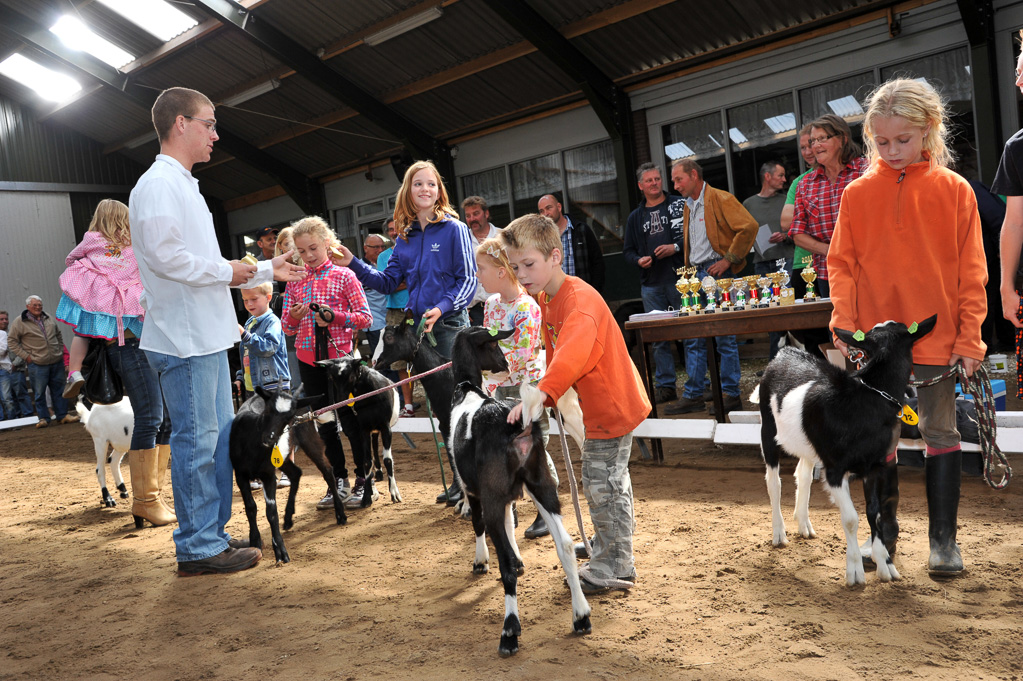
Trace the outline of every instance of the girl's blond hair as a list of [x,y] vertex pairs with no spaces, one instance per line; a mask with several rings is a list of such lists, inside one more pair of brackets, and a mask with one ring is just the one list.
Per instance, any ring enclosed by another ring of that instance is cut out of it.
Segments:
[[340,243],[335,233],[326,222],[320,216],[307,216],[291,224],[290,231],[292,243],[300,236],[309,235],[313,236],[322,240],[330,247],[338,248]]
[[925,81],[901,78],[891,80],[878,87],[868,99],[868,107],[863,122],[863,136],[868,159],[872,163],[880,157],[873,137],[874,122],[879,118],[902,117],[911,124],[925,130],[921,149],[929,153],[930,168],[949,167],[955,159],[948,145],[949,130],[946,124],[947,116],[946,105],[937,91]]
[[103,199],[98,205],[92,219],[88,231],[99,232],[108,242],[124,246],[130,246],[132,242],[130,232],[128,207],[121,202],[113,199]]
[[480,243],[475,252],[477,258],[482,260],[484,259],[497,268],[505,270],[511,282],[518,285],[518,281],[514,271],[511,266],[506,253],[503,242],[496,238],[489,238]]
[[412,195],[412,180],[415,175],[422,170],[427,169],[431,170],[436,178],[438,186],[438,199],[434,206],[433,216],[427,222],[431,224],[439,222],[447,217],[457,218],[458,214],[451,206],[446,188],[439,172],[433,163],[429,161],[418,161],[410,166],[404,176],[402,184],[396,195],[396,201],[394,216],[398,236],[407,242],[407,234],[411,227],[412,223],[418,219],[418,212],[415,206]]
[[[278,234],[275,246],[275,258],[290,250],[294,250],[293,234],[293,228],[289,226],[280,230]],[[293,253],[291,260],[295,265],[301,265],[301,260],[297,253]]]

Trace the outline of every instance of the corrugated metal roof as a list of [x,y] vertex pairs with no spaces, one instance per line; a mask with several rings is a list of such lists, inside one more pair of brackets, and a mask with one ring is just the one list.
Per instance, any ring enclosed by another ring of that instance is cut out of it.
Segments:
[[[397,91],[425,90],[392,103],[393,110],[434,136],[443,138],[482,128],[580,99],[579,87],[479,0],[446,0],[442,17],[375,46],[360,44],[329,59],[327,64],[382,101]],[[572,25],[572,43],[610,78],[641,82],[650,70],[695,55],[742,42],[856,7],[879,7],[873,0],[725,0],[697,5],[680,0],[636,14],[636,0],[529,0],[541,15],[563,32]],[[305,174],[317,177],[391,152],[399,134],[381,129],[364,115],[354,115],[341,92],[327,92],[299,74],[283,77],[279,88],[233,107],[221,106],[217,115],[223,127]],[[134,73],[135,82],[158,89],[174,86],[193,87],[218,101],[287,68],[234,29],[223,29],[204,39],[191,41]],[[270,24],[308,51],[343,45],[409,8],[429,7],[425,0],[269,0],[254,9],[250,20]],[[119,145],[149,130],[149,113],[107,90],[85,95],[55,112],[50,120],[105,144]],[[92,0],[0,0],[2,4],[47,25],[74,5],[96,32],[141,56],[160,46],[160,42]],[[195,167],[209,195],[231,199],[276,184],[264,173],[236,161]],[[38,107],[39,98],[0,76],[0,93]],[[156,142],[118,153],[148,167],[157,148]],[[617,22],[576,36],[581,22],[596,16]],[[0,54],[16,49],[20,42],[0,30]],[[186,2],[175,5],[201,22],[209,16]],[[326,122],[336,131],[306,130],[299,122]],[[424,78],[452,76],[447,84],[417,86]],[[516,44],[527,54],[498,64],[502,54],[517,54]],[[224,151],[217,149],[213,161],[225,159]]]

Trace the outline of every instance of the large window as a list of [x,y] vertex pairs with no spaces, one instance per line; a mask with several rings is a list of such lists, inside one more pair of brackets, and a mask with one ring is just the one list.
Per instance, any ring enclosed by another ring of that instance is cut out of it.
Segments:
[[[861,141],[863,119],[869,96],[878,84],[895,77],[924,78],[948,101],[953,145],[957,160],[956,169],[968,178],[976,178],[977,172],[976,137],[972,102],[973,90],[968,50],[961,46],[909,61],[879,67],[797,90],[754,102],[742,104],[723,110],[729,134],[722,133],[722,111],[718,110],[662,126],[666,167],[675,159],[692,158],[703,166],[705,179],[713,186],[732,190],[741,201],[759,190],[758,168],[766,161],[777,160],[783,164],[790,179],[805,169],[797,149],[798,129],[826,113],[841,116],[850,126],[855,141]],[[730,173],[725,162],[727,153],[730,163]]]
[[497,226],[502,227],[506,226],[511,219],[511,212],[507,170],[505,166],[467,176],[462,177],[462,197],[479,196],[485,198],[488,204],[491,222]]
[[[713,186],[720,188],[729,188],[725,154],[725,136],[722,126],[721,113],[718,111],[668,125],[664,129],[664,150],[667,160],[666,168],[670,169],[672,161],[684,158],[689,158],[699,163],[703,169],[704,179]],[[670,184],[670,178],[664,178],[666,184]]]
[[575,221],[585,222],[594,231],[604,254],[621,252],[623,225],[619,216],[620,206],[617,183],[617,175],[612,145],[609,140],[594,143],[529,159],[461,177],[462,197],[477,195],[484,197],[490,206],[491,220],[497,227],[504,227],[515,217],[536,212],[539,199],[546,194],[556,195],[565,211]]
[[792,95],[784,95],[728,109],[727,114],[731,144],[732,166],[734,195],[742,201],[761,190],[759,170],[766,161],[779,161],[785,166],[787,176],[794,177],[799,169],[796,136],[798,131]]

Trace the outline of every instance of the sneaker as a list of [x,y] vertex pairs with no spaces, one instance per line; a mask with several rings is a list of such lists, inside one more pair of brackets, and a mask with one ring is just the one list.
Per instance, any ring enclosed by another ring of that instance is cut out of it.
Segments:
[[655,399],[658,404],[673,401],[677,399],[677,393],[675,389],[670,387],[658,387],[655,391]]
[[706,410],[706,403],[701,399],[692,399],[683,396],[677,403],[668,406],[664,409],[664,413],[668,415],[675,415],[699,412]]
[[48,427],[49,424],[47,420],[43,419],[39,419],[35,427],[38,428],[44,428]]
[[229,547],[219,554],[206,559],[191,561],[184,561],[178,562],[178,575],[183,577],[207,574],[222,574],[240,571],[251,568],[257,564],[262,556],[261,550],[254,548],[243,548],[235,549]]
[[[365,492],[365,483],[364,479],[357,479],[354,487],[351,491],[350,495],[346,500],[344,504],[346,509],[357,509],[362,507],[362,503]],[[374,502],[379,499],[379,493],[376,486],[373,486],[373,492],[370,499]]]
[[60,421],[61,424],[67,424],[76,423],[80,421],[80,419],[77,415],[68,413]]
[[[734,396],[725,394],[723,397],[723,402],[724,412],[727,413],[731,411],[741,411],[743,408],[742,400],[740,396]],[[711,416],[715,416],[715,408],[712,403],[709,407],[709,413]]]
[[[590,577],[589,564],[588,563],[579,567],[578,571],[581,588],[584,594],[596,594],[605,593],[614,589],[627,590],[632,587],[622,586],[603,586],[590,581]],[[617,579],[635,584],[636,578],[635,570],[633,570],[630,576],[624,577],[618,577]]]
[[255,479],[250,481],[250,490],[262,490],[263,486],[261,481]]
[[282,473],[279,479],[277,484],[278,488],[285,488],[290,487],[291,483],[289,477],[284,473]]
[[[351,495],[351,489],[350,484],[347,479],[339,479],[337,487],[342,501],[346,501]],[[317,510],[322,510],[333,509],[334,505],[332,492],[328,489],[325,495],[316,505]]]
[[72,399],[77,397],[84,383],[84,379],[82,375],[78,370],[70,374],[63,390],[62,395],[65,399]]
[[400,417],[414,417],[414,408],[412,404],[407,404],[400,410]]

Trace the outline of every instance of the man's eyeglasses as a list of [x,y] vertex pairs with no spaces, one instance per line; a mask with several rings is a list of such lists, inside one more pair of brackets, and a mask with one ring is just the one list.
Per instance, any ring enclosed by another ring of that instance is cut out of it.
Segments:
[[216,132],[217,125],[216,121],[185,115],[183,115],[186,119],[198,121],[205,123],[208,130],[212,133]]
[[837,135],[830,134],[828,135],[809,139],[811,146],[819,144],[822,144],[827,141],[837,136]]

